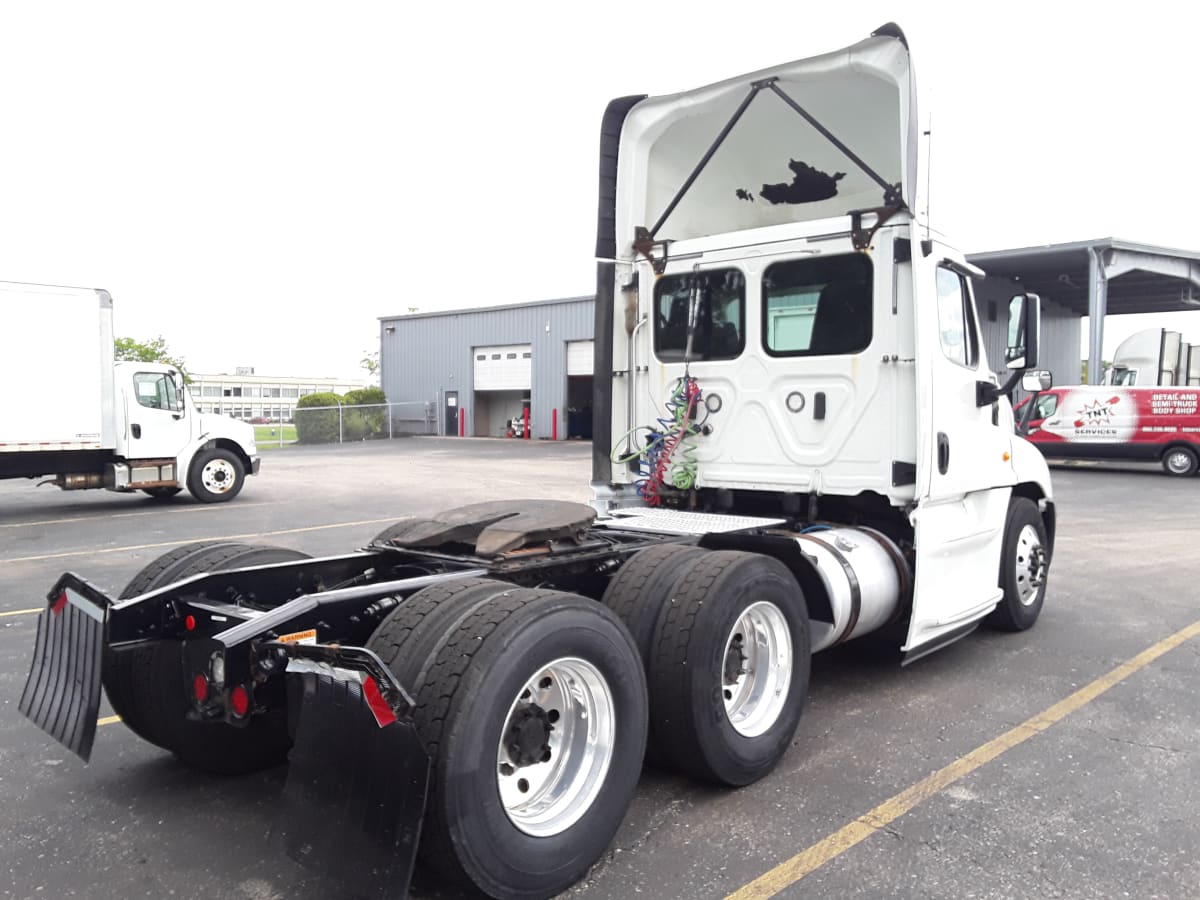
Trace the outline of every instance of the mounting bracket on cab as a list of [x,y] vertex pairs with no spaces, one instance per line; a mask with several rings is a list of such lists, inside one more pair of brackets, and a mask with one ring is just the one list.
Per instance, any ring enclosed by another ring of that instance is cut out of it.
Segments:
[[[656,275],[662,275],[668,263],[670,239],[656,240],[648,229],[643,226],[635,226],[635,238],[632,245],[635,252],[641,254],[651,265]],[[655,259],[652,252],[655,247],[662,247],[662,255],[660,259]]]

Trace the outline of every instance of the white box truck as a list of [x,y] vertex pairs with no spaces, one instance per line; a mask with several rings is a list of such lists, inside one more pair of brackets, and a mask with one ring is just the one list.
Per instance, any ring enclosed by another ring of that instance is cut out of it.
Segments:
[[181,371],[161,363],[114,362],[112,299],[104,290],[0,282],[0,381],[8,391],[0,418],[0,478],[44,478],[66,490],[104,488],[116,491],[142,491],[156,498],[171,497],[186,486],[197,500],[210,503],[230,500],[241,491],[246,476],[257,473],[260,464],[252,426],[227,417],[199,413],[190,399]]

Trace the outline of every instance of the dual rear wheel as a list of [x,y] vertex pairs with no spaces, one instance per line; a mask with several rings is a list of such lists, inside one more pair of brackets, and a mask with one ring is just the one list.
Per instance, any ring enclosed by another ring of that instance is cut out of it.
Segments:
[[[244,774],[284,762],[291,745],[284,708],[253,717],[245,727],[193,721],[186,717],[191,706],[184,669],[182,641],[165,640],[146,645],[106,650],[102,672],[105,691],[114,710],[134,733],[151,743],[169,751],[193,767],[218,774]],[[134,576],[120,595],[120,600],[137,596],[196,575],[244,567],[307,559],[307,554],[283,548],[223,541],[186,544],[159,557]]]
[[651,762],[714,783],[739,787],[766,776],[786,751],[799,723],[807,696],[811,655],[807,611],[799,584],[784,564],[770,556],[738,551],[712,551],[666,544],[640,551],[614,576],[603,599],[626,622],[638,645],[647,676],[650,701],[650,743],[646,755]]
[[523,588],[482,578],[431,586],[410,597],[381,624],[368,644],[415,695],[415,726],[433,765],[419,852],[421,862],[444,879],[471,886],[493,897],[552,897],[580,879],[608,847],[631,800],[640,775],[647,725],[646,685],[637,649],[615,615],[590,599],[557,591]]

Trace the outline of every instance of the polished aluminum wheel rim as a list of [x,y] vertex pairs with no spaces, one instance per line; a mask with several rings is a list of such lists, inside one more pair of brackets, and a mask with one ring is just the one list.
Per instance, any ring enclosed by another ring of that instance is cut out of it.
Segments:
[[[556,659],[528,679],[509,709],[497,750],[497,783],[502,806],[515,827],[532,836],[543,837],[559,834],[577,822],[592,805],[604,781],[613,758],[615,735],[615,704],[607,680],[592,663],[574,656]],[[545,742],[535,748],[527,738],[543,728]],[[514,736],[525,724],[526,746],[520,745]]]
[[231,489],[236,482],[237,475],[235,469],[226,459],[216,459],[208,462],[203,466],[201,474],[201,481],[205,489],[213,493],[224,493]]
[[794,657],[789,627],[781,610],[771,602],[759,601],[746,608],[733,627],[726,641],[722,678],[725,709],[732,727],[744,737],[756,737],[770,729],[778,719],[786,704],[792,674]]
[[1023,606],[1030,606],[1035,602],[1045,577],[1045,552],[1037,529],[1027,523],[1022,529],[1018,537],[1014,569],[1015,582],[1018,599]]

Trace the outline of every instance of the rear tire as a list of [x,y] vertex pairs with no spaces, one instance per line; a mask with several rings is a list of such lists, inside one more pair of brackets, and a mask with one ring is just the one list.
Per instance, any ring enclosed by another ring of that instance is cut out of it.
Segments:
[[1162,457],[1162,464],[1165,472],[1170,475],[1182,477],[1192,476],[1197,470],[1198,460],[1196,452],[1190,448],[1181,446],[1174,446],[1167,449]]
[[1006,521],[999,578],[1003,596],[997,607],[985,620],[987,625],[999,630],[1014,632],[1026,630],[1034,625],[1040,614],[1044,602],[1046,581],[1050,560],[1049,544],[1045,524],[1034,501],[1024,497],[1015,497],[1010,502]]
[[191,463],[188,478],[188,489],[197,500],[208,503],[229,501],[239,494],[245,482],[245,470],[241,459],[232,451],[222,447],[214,447],[199,452]]
[[[244,727],[187,720],[191,706],[180,640],[165,640],[127,650],[106,653],[104,683],[111,705],[127,726],[142,738],[170,752],[192,767],[219,774],[243,774],[284,762],[290,746],[285,706],[255,717]],[[307,554],[288,549],[232,542],[202,542],[177,548],[149,564],[130,581],[120,598],[134,597],[198,574],[310,558]]]
[[[639,651],[648,679],[651,671],[655,627],[664,606],[669,602],[678,583],[691,566],[709,551],[694,546],[669,543],[649,547],[634,554],[619,570],[609,583],[602,600],[626,625]],[[667,758],[660,749],[655,727],[656,718],[652,707],[645,761],[651,766],[664,767]]]
[[786,752],[798,725],[807,696],[811,655],[807,611],[800,587],[784,563],[765,555],[736,551],[714,551],[697,561],[675,588],[657,623],[649,679],[653,729],[663,754],[674,767],[697,778],[729,786],[744,786],[765,776]]
[[[158,690],[153,672],[154,648],[150,644],[123,650],[106,649],[103,666],[102,681],[111,706],[127,727],[140,737],[157,746],[170,749],[165,743],[166,737],[156,726],[157,718],[153,711],[151,698]],[[207,541],[188,544],[174,549],[155,559],[133,576],[119,596],[121,600],[135,597],[207,570],[211,559],[220,560],[248,549],[250,545],[236,542]]]
[[459,608],[471,607],[463,618],[451,616],[425,675],[415,683],[415,725],[434,764],[419,851],[424,864],[455,882],[470,884],[492,897],[532,900],[554,896],[579,880],[606,850],[622,820],[638,781],[646,735],[646,683],[632,639],[612,612],[596,602],[568,593],[510,587],[477,602],[478,596],[500,585],[465,588]]

